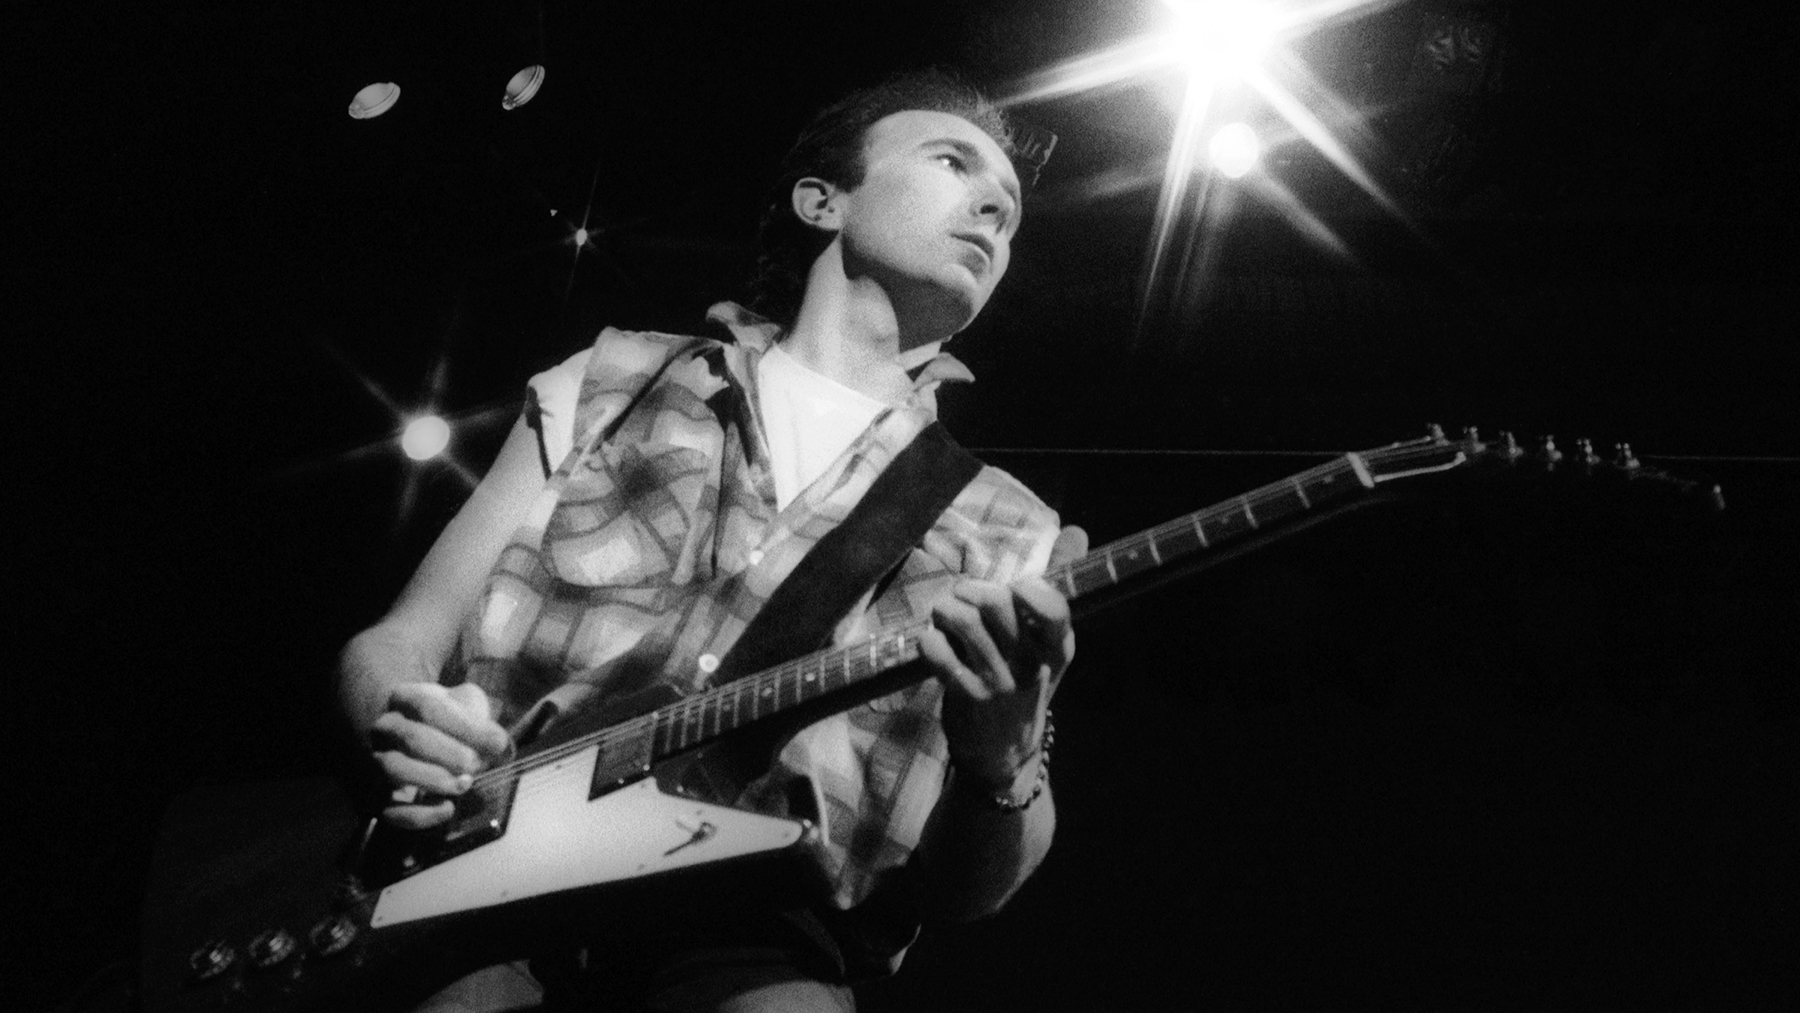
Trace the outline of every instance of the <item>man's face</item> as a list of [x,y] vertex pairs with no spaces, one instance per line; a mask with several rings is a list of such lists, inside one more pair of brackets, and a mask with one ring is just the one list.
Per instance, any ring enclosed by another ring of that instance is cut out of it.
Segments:
[[1020,223],[1020,187],[1010,160],[986,132],[954,114],[917,110],[894,113],[874,123],[865,134],[865,175],[861,186],[839,193],[845,271],[853,280],[867,278],[880,283],[905,319],[944,338],[964,328],[980,312],[1010,263],[1010,242]]

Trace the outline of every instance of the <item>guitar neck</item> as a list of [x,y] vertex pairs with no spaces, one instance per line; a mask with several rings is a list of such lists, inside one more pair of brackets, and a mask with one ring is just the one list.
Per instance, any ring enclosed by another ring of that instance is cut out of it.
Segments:
[[1373,488],[1376,480],[1360,455],[1348,454],[1318,466],[1152,528],[1114,541],[1070,562],[1050,568],[1043,577],[1075,603],[1167,567],[1173,567],[1252,534],[1291,522],[1318,508]]
[[[1172,567],[1246,536],[1289,522],[1326,504],[1374,487],[1376,480],[1360,455],[1349,454],[1221,503],[1111,543],[1047,571],[1043,578],[1074,602],[1166,567]],[[659,759],[688,750],[741,727],[831,695],[839,695],[919,658],[919,637],[930,625],[921,621],[887,629],[851,645],[824,650],[686,698],[644,716],[641,721],[654,722],[654,756]]]

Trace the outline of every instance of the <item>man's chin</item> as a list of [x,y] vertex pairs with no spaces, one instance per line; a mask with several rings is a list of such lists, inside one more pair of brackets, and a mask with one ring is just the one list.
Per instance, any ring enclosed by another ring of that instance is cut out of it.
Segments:
[[914,328],[935,335],[929,340],[943,340],[961,331],[971,324],[986,304],[988,293],[980,285],[970,284],[965,274],[962,285],[936,285],[912,302],[910,317]]

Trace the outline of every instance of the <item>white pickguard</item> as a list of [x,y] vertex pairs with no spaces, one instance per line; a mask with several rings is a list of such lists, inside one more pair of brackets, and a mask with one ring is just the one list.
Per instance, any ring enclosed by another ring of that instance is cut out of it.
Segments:
[[598,756],[598,746],[521,777],[505,833],[495,840],[390,885],[381,892],[370,923],[375,928],[454,913],[788,847],[805,835],[807,824],[665,794],[650,777],[589,801],[589,780]]

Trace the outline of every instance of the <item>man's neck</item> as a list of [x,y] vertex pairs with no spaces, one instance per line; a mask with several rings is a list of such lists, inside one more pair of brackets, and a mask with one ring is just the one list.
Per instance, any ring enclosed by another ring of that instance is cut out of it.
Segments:
[[822,255],[809,274],[806,291],[794,324],[783,341],[783,348],[808,368],[871,397],[894,405],[906,402],[913,386],[907,372],[935,355],[943,339],[925,340],[928,336],[906,334],[895,308],[885,291],[872,278],[848,279],[835,257],[835,246]]

